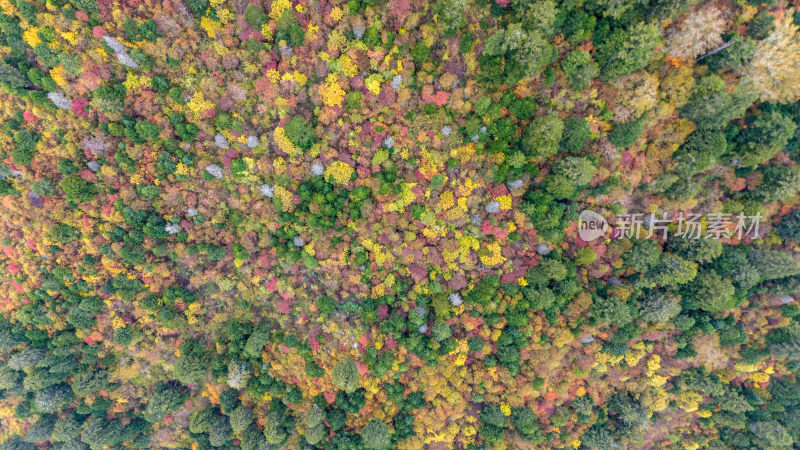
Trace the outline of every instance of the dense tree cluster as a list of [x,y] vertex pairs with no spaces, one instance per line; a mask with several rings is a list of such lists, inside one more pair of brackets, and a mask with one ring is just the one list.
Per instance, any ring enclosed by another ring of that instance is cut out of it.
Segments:
[[[0,441],[0,448],[301,448],[338,449],[500,448],[791,448],[800,445],[800,66],[800,13],[780,2],[669,0],[461,0],[411,1],[179,0],[169,2],[0,0]],[[611,228],[602,238],[588,239],[577,226],[585,208],[605,217]],[[642,219],[640,232],[620,224],[633,213]]]

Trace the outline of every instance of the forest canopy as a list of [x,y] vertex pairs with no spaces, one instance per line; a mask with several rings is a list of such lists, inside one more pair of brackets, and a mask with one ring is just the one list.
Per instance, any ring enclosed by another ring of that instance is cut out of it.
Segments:
[[800,447],[800,4],[796,1],[616,0],[145,0],[0,0],[0,449],[124,448],[363,449],[655,448],[774,449]]

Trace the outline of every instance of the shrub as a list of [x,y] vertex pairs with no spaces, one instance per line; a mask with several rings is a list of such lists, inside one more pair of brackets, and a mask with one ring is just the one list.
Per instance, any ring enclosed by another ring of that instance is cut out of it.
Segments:
[[644,118],[642,117],[634,121],[616,125],[608,137],[609,141],[617,147],[623,149],[631,146],[636,143],[637,139],[644,129]]
[[293,144],[304,150],[309,150],[315,141],[313,129],[306,119],[300,116],[294,116],[288,122],[285,127],[285,131],[286,135]]
[[430,47],[423,43],[424,42],[418,41],[411,50],[411,56],[415,63],[415,64],[420,65],[428,60],[430,56]]
[[184,390],[183,386],[176,382],[168,382],[159,385],[153,395],[149,400],[145,409],[143,417],[149,422],[154,423],[161,422],[168,415],[184,404],[188,398],[188,393]]
[[91,416],[83,424],[81,428],[81,441],[87,444],[93,450],[116,445],[120,442],[122,427],[122,421],[111,421],[98,417]]
[[78,229],[72,226],[63,223],[59,223],[49,229],[49,237],[55,242],[64,244],[71,243],[77,240],[77,239],[80,234]]
[[189,431],[197,434],[206,433],[210,430],[211,424],[217,414],[212,408],[204,408],[202,409],[197,409],[193,411],[189,418]]
[[470,0],[437,0],[433,5],[432,9],[445,26],[445,31],[450,32],[456,31],[461,28],[466,24],[466,10],[470,5]]
[[26,166],[32,163],[35,153],[35,152],[39,137],[27,130],[22,130],[14,133],[14,141],[16,146],[12,152],[12,157],[15,164]]
[[224,447],[226,443],[230,440],[232,433],[232,428],[228,419],[223,416],[218,416],[212,421],[208,432],[209,436],[209,443],[215,447]]
[[68,200],[72,200],[87,201],[92,199],[94,195],[94,188],[92,184],[76,176],[66,176],[59,183],[59,187],[63,190]]
[[359,377],[359,372],[355,361],[349,358],[344,359],[339,361],[333,369],[331,373],[334,385],[338,388],[348,393],[354,392],[360,386]]
[[587,185],[592,181],[596,168],[594,162],[585,157],[572,157],[570,156],[553,163],[553,174],[562,176],[570,180],[577,187],[582,187]]
[[777,250],[758,249],[751,252],[751,261],[753,266],[759,271],[762,280],[771,280],[800,274],[800,263],[794,260],[791,255]]
[[587,265],[592,264],[596,260],[597,256],[596,252],[592,248],[588,247],[582,247],[575,253],[574,262],[577,265]]
[[63,417],[57,419],[55,423],[50,437],[55,442],[68,442],[73,441],[79,438],[81,433],[81,428],[82,422],[73,414],[68,414]]
[[688,102],[680,110],[681,116],[695,122],[699,129],[718,129],[723,127],[732,120],[743,116],[747,108],[758,99],[759,93],[756,89],[751,89],[741,82],[732,93],[727,91],[724,81],[716,73],[700,79],[695,86]]
[[187,4],[190,10],[195,16],[200,17],[204,15],[206,11],[209,7],[209,0],[187,0]]
[[778,224],[773,228],[777,235],[784,239],[795,241],[800,241],[800,210],[794,210],[783,216]]
[[561,148],[569,152],[576,152],[581,150],[591,136],[591,129],[589,124],[584,118],[570,117],[564,120],[564,128],[560,145]]
[[135,130],[139,137],[146,140],[150,140],[154,139],[158,137],[161,131],[160,127],[157,125],[148,121],[138,121],[135,125]]
[[270,412],[266,419],[263,432],[268,444],[275,445],[279,445],[284,442],[288,435],[287,434],[282,424],[283,420],[283,415],[279,414],[275,411],[270,411]]
[[591,55],[586,51],[582,50],[573,50],[565,56],[561,63],[561,67],[567,77],[570,88],[577,90],[583,90],[590,86],[591,81],[597,77],[599,73],[599,66],[591,59]]
[[782,166],[767,166],[762,172],[764,176],[761,184],[751,192],[752,197],[765,202],[782,201],[786,200],[795,195],[800,189],[800,166],[792,166],[788,167]]
[[723,244],[717,239],[691,239],[674,237],[668,241],[668,247],[673,251],[683,257],[701,263],[708,263],[721,255],[723,250]]
[[236,433],[240,433],[247,429],[254,419],[253,414],[251,409],[241,403],[231,413],[229,418],[232,431]]
[[777,111],[770,111],[759,115],[748,121],[748,126],[737,137],[737,146],[730,158],[740,167],[752,167],[770,160],[778,152],[784,149],[795,133],[797,126],[790,116],[781,113]]
[[678,315],[681,310],[681,297],[671,293],[660,291],[651,291],[642,299],[641,306],[640,316],[642,320],[650,322],[666,322]]
[[634,312],[632,308],[626,301],[622,300],[615,296],[598,296],[595,300],[592,306],[592,315],[597,323],[607,323],[622,326],[631,322],[634,317]]
[[438,322],[432,327],[432,332],[434,339],[440,342],[443,341],[451,336],[451,330],[449,324],[446,322]]
[[564,124],[560,118],[555,113],[551,113],[535,118],[525,129],[523,133],[522,142],[527,154],[532,156],[539,160],[544,160],[556,153],[564,131]]
[[761,9],[753,18],[748,25],[746,33],[746,36],[755,40],[762,40],[766,38],[774,28],[774,21],[775,17],[770,13],[769,9]]
[[690,135],[686,141],[672,157],[676,162],[675,171],[681,178],[687,179],[697,173],[710,169],[717,161],[728,150],[728,143],[725,134],[720,131],[714,130],[698,130]]
[[567,12],[562,27],[562,34],[571,46],[575,46],[590,38],[596,26],[597,18],[593,15],[589,14],[581,9],[573,9]]
[[268,19],[266,15],[262,9],[257,5],[253,4],[249,4],[246,9],[245,14],[245,20],[256,30],[260,31],[262,26]]
[[388,449],[391,445],[391,439],[388,427],[386,425],[383,421],[377,419],[373,419],[364,426],[361,431],[362,442],[365,447],[369,449]]
[[210,355],[203,345],[197,341],[189,340],[180,345],[180,355],[174,365],[174,372],[176,379],[186,384],[198,383],[206,375],[210,361]]
[[711,271],[700,273],[687,288],[684,297],[684,302],[691,307],[695,309],[700,309],[712,313],[730,309],[735,305],[735,300],[734,296],[735,288],[729,279],[723,278],[715,272]]
[[660,43],[661,30],[655,23],[638,22],[628,29],[617,28],[599,43],[595,41],[596,59],[601,67],[601,79],[606,80],[612,80],[631,73],[644,67],[649,61],[655,49]]

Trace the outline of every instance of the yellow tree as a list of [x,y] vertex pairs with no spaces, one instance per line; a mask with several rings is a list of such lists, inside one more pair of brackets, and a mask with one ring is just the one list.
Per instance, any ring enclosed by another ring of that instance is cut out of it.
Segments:
[[759,42],[752,61],[749,65],[743,68],[742,76],[761,92],[761,100],[766,101],[775,101],[785,103],[790,103],[800,99],[800,33],[798,33],[798,26],[793,23],[793,9],[790,9],[777,19],[774,31],[765,39]]

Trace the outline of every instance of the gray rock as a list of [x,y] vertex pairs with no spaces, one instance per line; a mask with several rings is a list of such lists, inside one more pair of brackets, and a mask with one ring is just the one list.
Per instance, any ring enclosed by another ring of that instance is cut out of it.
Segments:
[[138,68],[138,64],[130,57],[125,46],[115,38],[108,36],[103,36],[103,39],[108,46],[113,50],[119,62],[124,65],[131,68]]
[[209,174],[218,179],[221,179],[223,176],[223,171],[221,167],[216,164],[210,164],[205,167],[205,169]]
[[594,341],[594,338],[591,336],[586,336],[581,338],[581,343],[586,344],[590,343]]
[[50,92],[46,95],[51,101],[54,105],[61,109],[71,109],[71,101],[62,94],[55,92]]
[[102,38],[108,46],[116,53],[126,52],[125,46],[116,39],[112,37],[106,35]]
[[293,49],[290,47],[283,45],[282,44],[279,48],[280,55],[284,58],[290,58],[293,54]]
[[215,144],[218,148],[225,149],[229,148],[229,144],[226,138],[221,133],[217,133],[214,138]]
[[621,286],[623,283],[618,278],[614,277],[610,277],[608,280],[608,283],[614,286]]
[[521,179],[517,179],[508,183],[508,188],[513,191],[514,190],[520,189],[523,185],[524,184],[522,180]]
[[110,144],[106,141],[104,137],[99,135],[93,135],[84,137],[81,143],[83,149],[91,153],[96,156],[104,156],[106,152],[110,149]]
[[359,22],[359,23],[354,24],[352,28],[353,33],[357,39],[361,39],[364,35],[366,30],[366,28],[363,23]]
[[781,305],[789,304],[790,303],[794,302],[794,298],[791,296],[787,295],[783,295],[778,297],[780,301]]
[[165,226],[165,230],[168,234],[173,235],[178,233],[182,231],[182,227],[178,224],[176,224],[170,223]]
[[31,206],[38,208],[44,206],[44,202],[40,195],[32,191],[31,190],[28,194],[29,202]]
[[249,368],[249,364],[241,361],[231,361],[228,365],[228,371],[227,382],[230,387],[234,389],[243,389],[251,377],[252,375]]
[[127,53],[117,53],[116,56],[118,60],[122,65],[135,69],[139,67],[138,65]]
[[482,224],[483,220],[481,216],[477,214],[473,214],[470,216],[470,220],[472,224],[476,226],[480,226]]
[[399,90],[401,84],[403,80],[402,75],[398,74],[393,77],[391,82],[391,86],[395,91]]

